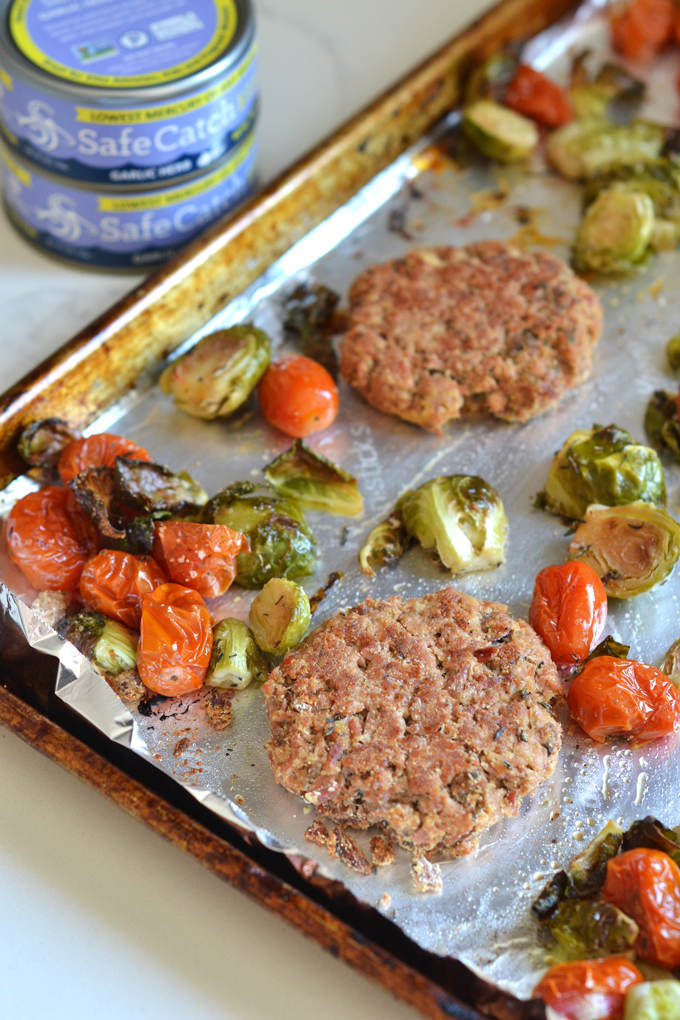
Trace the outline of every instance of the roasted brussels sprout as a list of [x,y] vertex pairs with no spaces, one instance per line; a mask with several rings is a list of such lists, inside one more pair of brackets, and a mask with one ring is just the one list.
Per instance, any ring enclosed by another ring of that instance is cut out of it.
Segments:
[[627,658],[631,647],[616,641],[611,635],[607,635],[590,653],[584,661],[583,665],[595,658],[602,656],[608,656],[621,659]]
[[666,653],[661,663],[660,668],[669,678],[676,687],[680,687],[680,638],[675,640]]
[[121,526],[115,494],[115,470],[109,467],[89,468],[77,474],[68,484],[80,505],[88,514],[100,532],[107,540],[125,541],[125,532]]
[[340,296],[325,285],[301,283],[286,299],[284,305],[284,328],[297,337],[300,352],[323,365],[333,378],[337,379],[338,368],[336,355],[328,335],[334,331],[336,316],[336,308]]
[[590,52],[586,50],[578,54],[573,60],[569,95],[576,118],[597,117],[604,118],[611,103],[616,102],[617,108],[633,108],[641,102],[645,93],[645,85],[615,64],[605,63],[594,77],[588,72],[587,63]]
[[146,514],[156,511],[166,510],[181,513],[196,511],[207,502],[208,497],[203,487],[186,472],[173,473],[169,468],[150,462],[117,457],[115,468],[115,492],[118,503]]
[[597,900],[605,880],[608,861],[620,851],[624,835],[622,827],[610,820],[590,844],[572,862],[569,872],[558,871],[541,892],[532,906],[532,910],[541,921],[547,921],[564,899],[584,899]]
[[646,982],[631,986],[626,995],[623,1020],[676,1020],[680,1015],[680,982],[670,979]]
[[161,510],[136,516],[125,525],[125,538],[123,544],[126,551],[136,555],[152,555],[154,543],[156,522],[168,520],[172,517],[170,512]]
[[573,257],[574,267],[581,272],[591,270],[601,273],[618,273],[629,269],[645,257],[652,237],[655,221],[654,206],[649,196],[641,192],[612,190],[601,191],[587,210],[578,232]]
[[578,959],[623,953],[631,950],[639,934],[638,925],[618,908],[602,901],[593,901],[585,899],[566,899],[561,901],[546,923],[548,930],[568,958]]
[[282,655],[300,641],[308,628],[311,616],[309,600],[304,590],[294,582],[280,578],[274,578],[267,583],[251,605],[249,615],[249,622],[254,638],[261,649],[269,654]]
[[502,162],[514,162],[528,157],[537,145],[539,137],[536,125],[529,119],[490,100],[482,99],[467,107],[463,112],[462,129],[465,135],[484,155]]
[[591,117],[571,122],[550,135],[547,145],[547,154],[552,165],[566,178],[575,180],[593,177],[595,173],[619,166],[629,166],[659,157],[665,142],[664,129],[658,125],[642,121],[617,126],[605,118]]
[[662,157],[629,166],[621,166],[597,174],[585,184],[584,201],[587,207],[604,192],[641,193],[647,195],[653,204],[654,218],[649,244],[654,250],[673,250],[680,237],[680,160],[676,157]]
[[136,668],[138,635],[119,623],[110,619],[103,614],[94,612],[80,612],[73,616],[64,618],[57,626],[57,632],[64,638],[69,641],[100,670],[113,675]]
[[271,357],[270,341],[265,332],[250,325],[244,324],[224,329],[204,337],[186,354],[167,367],[160,377],[159,384],[163,392],[173,395],[178,407],[190,414],[205,419],[229,416],[246,401],[268,367]]
[[407,533],[419,541],[425,549],[435,549],[443,564],[454,573],[490,569],[504,562],[508,523],[501,498],[495,489],[479,477],[463,475],[438,476],[400,498],[397,508]]
[[675,460],[680,463],[680,422],[675,395],[660,390],[654,392],[650,399],[646,410],[644,423],[647,434],[651,442],[657,446],[670,451],[673,455]]
[[674,372],[680,371],[680,334],[677,334],[668,341],[666,347],[666,352],[668,361],[671,368]]
[[544,492],[545,505],[553,512],[573,519],[580,519],[590,504],[598,503],[608,506],[626,505],[637,500],[665,505],[666,493],[663,468],[654,450],[635,443],[628,432],[613,425],[602,427],[595,425],[591,430],[574,430],[552,461]]
[[380,568],[400,558],[407,549],[411,539],[405,528],[399,513],[395,513],[386,520],[381,522],[372,529],[359,554],[359,561],[362,572],[370,577],[375,577],[375,568]]
[[33,467],[39,467],[52,469],[56,467],[61,453],[65,447],[75,440],[81,437],[81,433],[73,429],[64,421],[58,418],[49,418],[33,422],[23,430],[18,442],[18,450],[23,459]]
[[608,596],[618,598],[628,598],[642,593],[667,579],[680,557],[680,525],[664,510],[647,503],[638,501],[624,506],[611,507],[592,505],[588,507],[582,522],[577,528],[569,548],[569,559],[578,559],[589,564],[601,578]]
[[355,517],[363,511],[363,499],[353,476],[326,458],[310,449],[302,439],[297,439],[291,447],[268,465],[263,472],[267,480],[281,496],[294,499],[306,508]]
[[241,689],[246,687],[255,679],[264,679],[268,673],[267,661],[257,644],[249,627],[242,621],[232,618],[228,618],[219,622],[213,629],[213,649],[205,681],[208,686]]
[[253,483],[235,483],[212,498],[203,509],[202,523],[225,524],[234,530],[246,535],[249,541],[251,552],[238,554],[236,581],[246,587],[260,587],[273,577],[292,579],[309,574],[313,571],[317,552],[317,546],[312,533],[306,524],[303,511],[295,501],[278,497],[265,487],[264,494],[258,492],[261,487]]
[[675,830],[666,827],[657,819],[652,816],[648,816],[643,819],[633,823],[623,835],[622,850],[625,851],[641,847],[643,848],[660,850],[668,855],[680,866],[680,845]]

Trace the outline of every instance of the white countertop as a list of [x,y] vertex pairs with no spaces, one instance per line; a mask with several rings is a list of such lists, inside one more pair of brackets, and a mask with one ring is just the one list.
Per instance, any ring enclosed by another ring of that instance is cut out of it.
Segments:
[[[203,1020],[309,1020],[347,1006],[361,1020],[405,1020],[419,1015],[332,957],[275,916],[250,901],[5,730],[0,730],[0,1017],[9,1020],[185,1020],[199,1016]],[[403,75],[489,5],[489,0],[268,0],[256,0],[261,52],[261,178],[268,180]],[[11,385],[134,285],[137,278],[70,269],[40,254],[18,237],[0,213],[0,392]]]

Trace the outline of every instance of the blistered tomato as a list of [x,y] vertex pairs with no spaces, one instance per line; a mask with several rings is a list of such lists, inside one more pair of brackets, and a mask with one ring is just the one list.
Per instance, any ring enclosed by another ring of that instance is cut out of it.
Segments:
[[675,23],[677,9],[672,0],[634,0],[621,9],[615,9],[611,17],[612,39],[614,48],[628,59],[644,61],[649,60],[667,44],[671,39]]
[[106,433],[101,433],[89,437],[76,440],[68,445],[61,453],[58,464],[59,476],[65,485],[80,472],[90,468],[101,467],[114,467],[116,456],[139,460],[152,461],[150,454],[144,449],[126,438]]
[[201,686],[209,664],[212,648],[212,623],[210,613],[201,596],[193,590],[171,582],[160,586],[142,599],[141,633],[138,648],[137,669],[145,685],[154,692],[169,696],[180,695],[197,689]]
[[668,970],[674,970],[680,966],[680,869],[668,855],[658,850],[636,848],[617,855],[608,862],[605,883],[600,896],[603,900],[616,906],[636,922],[640,930],[634,949],[640,959]]
[[567,94],[561,87],[541,73],[526,65],[520,65],[505,95],[504,104],[517,112],[535,120],[548,127],[558,127],[571,121],[574,115]]
[[236,574],[236,558],[239,553],[250,551],[250,546],[246,536],[223,525],[206,525],[173,521],[158,523],[155,528],[153,550],[155,558],[161,563],[172,581],[193,589],[205,598],[223,595],[231,584]]
[[622,1020],[626,993],[630,987],[645,980],[637,967],[624,957],[611,957],[604,959],[595,959],[559,964],[551,968],[535,988],[533,993],[568,1020],[582,1020],[585,1016],[590,1020]]
[[601,580],[593,568],[580,561],[571,561],[564,564],[548,567],[540,571],[536,578],[534,592],[529,614],[529,622],[547,646],[555,663],[562,666],[579,664],[587,657],[592,647],[601,636],[607,618],[607,596]]
[[59,591],[72,591],[77,589],[84,564],[98,549],[98,535],[88,516],[79,507],[73,494],[67,489],[57,486],[48,486],[19,500],[10,512],[7,523],[7,540],[10,557],[20,568],[32,586],[38,590]]
[[131,628],[138,629],[141,621],[141,601],[143,596],[149,594],[157,587],[167,582],[167,577],[151,556],[138,556],[118,551],[106,549],[85,564],[80,580],[80,592],[87,609],[101,612]]
[[619,659],[609,656],[599,656],[588,662],[581,673],[572,681],[567,700],[572,715],[589,736],[600,742],[616,737],[632,740],[636,746],[660,738],[680,729],[680,692],[663,672],[649,665],[633,660]]
[[271,424],[290,436],[302,438],[327,427],[335,420],[338,408],[338,390],[331,376],[319,363],[304,355],[284,357],[271,363],[259,384],[258,395],[263,414]]

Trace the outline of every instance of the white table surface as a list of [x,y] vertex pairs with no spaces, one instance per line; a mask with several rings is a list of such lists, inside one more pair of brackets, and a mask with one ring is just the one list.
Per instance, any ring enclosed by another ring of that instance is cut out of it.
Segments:
[[[348,1007],[357,1020],[405,1020],[418,1014],[237,892],[4,729],[0,728],[0,1020],[142,1020],[288,1020],[307,1020]],[[261,51],[261,177],[268,180],[424,58],[492,3],[484,0],[256,0]],[[92,273],[62,266],[29,247],[0,215],[0,392],[8,387],[135,284],[135,277]]]

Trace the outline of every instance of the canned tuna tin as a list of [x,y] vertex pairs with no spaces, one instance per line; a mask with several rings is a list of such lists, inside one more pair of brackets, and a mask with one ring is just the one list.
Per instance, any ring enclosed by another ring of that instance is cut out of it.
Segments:
[[0,0],[0,127],[11,149],[54,173],[81,181],[137,189],[146,184],[159,184],[205,170],[243,142],[253,128],[257,113],[255,24],[249,0]]
[[0,167],[7,212],[19,231],[40,248],[74,262],[105,268],[143,269],[166,261],[201,230],[226,213],[251,193],[254,187],[256,148],[255,138],[253,133],[217,167],[208,173],[172,187],[134,192],[116,192],[81,188],[27,164],[0,146]]

